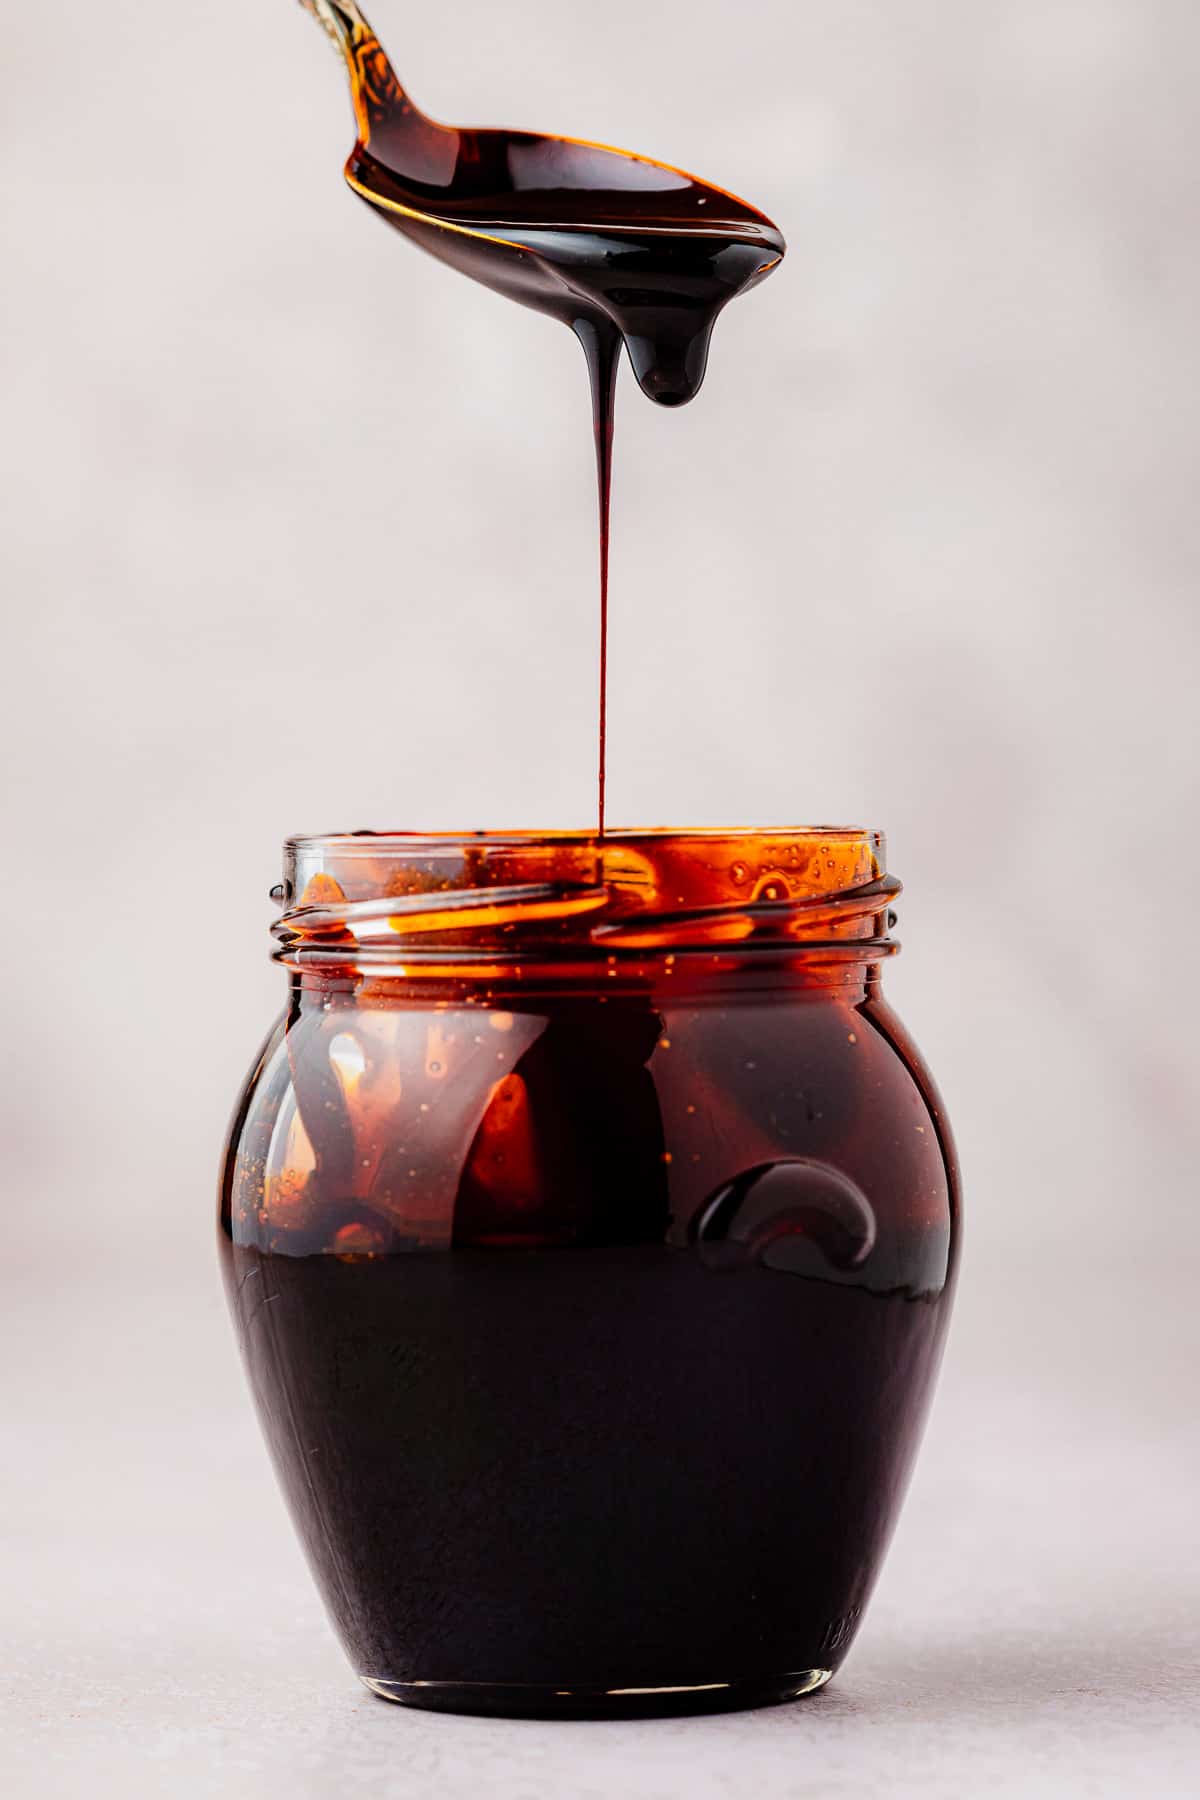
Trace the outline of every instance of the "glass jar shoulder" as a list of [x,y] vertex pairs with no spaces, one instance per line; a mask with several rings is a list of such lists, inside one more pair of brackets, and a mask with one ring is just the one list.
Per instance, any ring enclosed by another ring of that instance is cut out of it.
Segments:
[[364,1256],[410,1249],[581,1247],[636,1243],[686,1246],[722,1230],[755,1190],[746,1218],[791,1218],[792,1263],[850,1243],[870,1247],[877,1276],[920,1292],[944,1284],[950,1269],[957,1209],[957,1167],[934,1087],[901,1024],[876,991],[859,988],[698,1001],[655,994],[514,1001],[508,1007],[474,1004],[418,1005],[350,994],[298,997],[267,1039],[235,1113],[223,1181],[222,1224],[228,1241],[270,1252]]

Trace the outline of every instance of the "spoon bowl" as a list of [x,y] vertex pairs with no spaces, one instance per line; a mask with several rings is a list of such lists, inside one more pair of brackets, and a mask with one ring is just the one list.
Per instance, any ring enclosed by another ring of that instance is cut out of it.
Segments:
[[782,235],[765,215],[745,201],[670,164],[585,140],[523,131],[448,126],[426,116],[409,97],[355,0],[300,0],[327,30],[349,70],[358,134],[345,171],[349,186],[391,226],[444,262],[496,291],[570,324],[623,337],[639,384],[651,399],[670,406],[692,399],[703,379],[711,330],[723,305],[770,274],[786,252]]

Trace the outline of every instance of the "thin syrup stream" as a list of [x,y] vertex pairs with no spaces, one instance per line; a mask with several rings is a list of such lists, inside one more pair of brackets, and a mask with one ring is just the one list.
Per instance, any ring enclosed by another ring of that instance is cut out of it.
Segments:
[[582,319],[573,327],[587,359],[592,402],[599,508],[599,576],[600,598],[598,740],[598,836],[604,837],[607,763],[608,615],[608,599],[612,458],[616,383],[620,362],[621,338],[614,326],[606,330]]

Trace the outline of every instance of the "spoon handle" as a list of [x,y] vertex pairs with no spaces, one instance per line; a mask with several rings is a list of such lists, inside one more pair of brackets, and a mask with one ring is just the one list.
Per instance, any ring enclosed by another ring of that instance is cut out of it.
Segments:
[[355,35],[371,35],[369,27],[354,0],[301,0],[301,4],[322,26],[339,52],[345,55],[352,50]]
[[301,0],[301,4],[319,22],[345,62],[351,81],[353,100],[361,142],[367,144],[373,127],[377,129],[398,118],[415,113],[376,35],[355,0]]

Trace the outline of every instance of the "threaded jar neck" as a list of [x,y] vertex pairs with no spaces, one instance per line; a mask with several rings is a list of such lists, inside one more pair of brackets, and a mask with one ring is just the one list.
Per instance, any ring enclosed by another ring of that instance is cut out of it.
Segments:
[[883,833],[857,828],[804,827],[761,831],[667,831],[462,834],[356,833],[293,837],[287,841],[275,957],[289,968],[321,978],[413,981],[507,979],[594,980],[599,972],[640,983],[654,970],[733,972],[763,965],[807,968],[875,963],[896,948],[888,933],[898,882],[886,872]]

